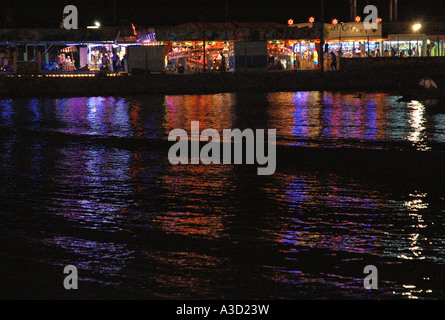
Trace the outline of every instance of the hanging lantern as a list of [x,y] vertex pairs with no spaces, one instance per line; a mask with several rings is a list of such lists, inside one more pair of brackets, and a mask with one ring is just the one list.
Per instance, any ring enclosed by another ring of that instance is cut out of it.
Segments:
[[294,20],[293,19],[289,19],[288,21],[288,25],[291,26],[294,24]]
[[357,23],[361,21],[361,17],[359,16],[358,15],[355,19],[355,20]]
[[339,20],[336,19],[332,20],[332,24],[335,25],[339,24],[338,23],[338,21]]
[[314,23],[315,22],[315,18],[314,17],[310,17],[309,19],[309,23]]

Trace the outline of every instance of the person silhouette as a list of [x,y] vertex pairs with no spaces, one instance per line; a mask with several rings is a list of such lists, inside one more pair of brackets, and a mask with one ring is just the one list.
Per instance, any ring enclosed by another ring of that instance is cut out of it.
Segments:
[[334,52],[333,51],[330,53],[332,62],[331,63],[331,69],[333,70],[337,70],[337,58]]

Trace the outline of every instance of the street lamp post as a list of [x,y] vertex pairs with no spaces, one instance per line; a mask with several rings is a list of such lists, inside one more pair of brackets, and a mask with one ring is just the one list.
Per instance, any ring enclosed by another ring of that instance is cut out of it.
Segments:
[[[421,56],[421,52],[419,50],[419,43],[418,36],[418,32],[421,28],[423,26],[419,23],[417,23],[413,25],[413,29],[416,35],[416,40],[417,46],[416,54],[418,54],[418,56]],[[418,50],[419,52],[417,53]]]
[[320,54],[321,52],[320,59],[320,71],[323,72],[324,72],[324,43],[325,45],[324,36],[324,0],[321,0],[321,19],[320,24],[321,22],[320,39],[320,43],[321,47]]
[[341,60],[343,55],[342,42],[342,31],[344,23],[342,22],[341,21],[340,28],[340,51],[338,55],[338,69],[341,70]]
[[342,31],[344,23],[342,22],[341,21],[340,30],[340,54],[342,54]]

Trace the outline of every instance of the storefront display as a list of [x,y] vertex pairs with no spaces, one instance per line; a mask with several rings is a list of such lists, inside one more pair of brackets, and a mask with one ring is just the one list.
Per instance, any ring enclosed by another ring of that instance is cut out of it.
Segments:
[[302,40],[277,40],[268,42],[269,60],[269,69],[283,69],[310,70],[314,69],[316,65],[314,59],[316,55],[316,47],[314,41]]
[[234,71],[234,49],[233,42],[225,41],[209,41],[204,43],[203,41],[184,41],[182,42],[169,42],[163,44],[168,48],[168,52],[166,56],[167,65],[166,67],[167,71],[184,73],[202,72],[203,70],[215,72],[226,71]]
[[426,35],[420,34],[393,34],[389,35],[387,43],[391,51],[391,56],[406,57],[417,57],[428,56],[427,48],[427,44],[428,40]]
[[90,71],[98,71],[103,70],[113,72],[123,71],[123,60],[125,56],[126,52],[126,46],[108,45],[88,45],[88,67]]
[[429,52],[429,55],[434,56],[445,56],[445,36],[443,35],[433,35],[428,37],[429,43],[427,44]]

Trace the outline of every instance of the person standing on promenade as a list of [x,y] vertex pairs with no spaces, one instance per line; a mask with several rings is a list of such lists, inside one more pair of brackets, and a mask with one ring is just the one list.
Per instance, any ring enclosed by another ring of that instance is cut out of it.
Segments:
[[376,48],[375,57],[381,57],[381,55],[380,48]]
[[337,69],[337,58],[334,52],[332,50],[331,52],[331,61],[332,59],[331,65],[331,69],[336,71]]
[[225,73],[226,71],[226,60],[224,54],[222,54],[221,63],[220,69],[222,73]]

